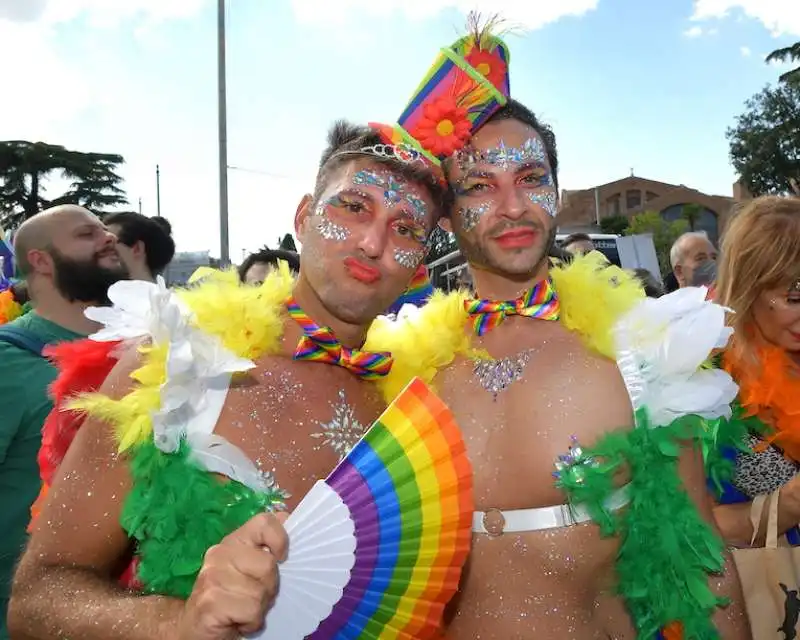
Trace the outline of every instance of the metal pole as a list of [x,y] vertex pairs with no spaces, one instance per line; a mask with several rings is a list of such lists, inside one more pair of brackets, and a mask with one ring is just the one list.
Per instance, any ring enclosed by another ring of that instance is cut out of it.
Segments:
[[599,228],[600,225],[600,206],[599,191],[596,186],[594,190],[595,202],[595,213],[596,223]]
[[157,206],[157,216],[161,217],[161,210],[160,187],[160,168],[157,163],[156,170],[156,184]]
[[219,152],[219,204],[220,226],[220,261],[222,267],[230,265],[229,246],[228,194],[227,155],[227,116],[226,93],[226,51],[225,28],[225,0],[218,0],[218,116]]
[[142,200],[141,196],[138,200],[138,211],[141,216],[142,213]]

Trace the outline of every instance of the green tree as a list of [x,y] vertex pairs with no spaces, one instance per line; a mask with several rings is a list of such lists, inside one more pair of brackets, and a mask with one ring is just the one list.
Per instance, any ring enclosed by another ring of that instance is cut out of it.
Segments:
[[753,196],[768,194],[784,194],[791,191],[792,180],[800,180],[800,80],[781,83],[774,88],[769,86],[746,102],[746,112],[737,118],[734,126],[727,131],[731,163]]
[[[117,154],[86,153],[69,150],[62,146],[40,142],[14,141],[0,141],[0,225],[10,229],[49,206],[60,204],[77,204],[101,214],[109,207],[127,203],[124,190],[120,186],[123,181],[116,171],[125,160]],[[70,181],[68,191],[52,199],[45,197],[47,179],[57,177]]]
[[652,236],[662,275],[668,274],[671,269],[669,254],[671,248],[676,239],[689,228],[686,220],[680,219],[668,223],[657,211],[646,211],[632,217],[626,235],[651,234]]
[[600,221],[600,227],[603,233],[621,235],[625,234],[629,224],[628,218],[622,215],[612,215],[602,218]]
[[[789,46],[772,51],[766,58],[765,62],[795,62],[800,63],[800,42],[796,42]],[[800,81],[800,66],[799,66],[782,74],[779,78],[781,82]]]
[[681,218],[687,222],[690,231],[695,231],[696,225],[702,214],[702,206],[692,203],[691,204],[687,204],[682,207]]
[[296,253],[297,251],[296,245],[293,237],[291,233],[287,233],[280,242],[278,247],[280,250],[291,251]]

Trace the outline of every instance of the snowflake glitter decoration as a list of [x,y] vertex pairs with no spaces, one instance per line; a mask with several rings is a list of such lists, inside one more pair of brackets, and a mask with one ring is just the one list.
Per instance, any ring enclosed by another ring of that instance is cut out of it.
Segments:
[[334,411],[333,418],[328,422],[319,422],[322,431],[310,435],[314,438],[323,439],[322,446],[330,446],[339,456],[340,460],[344,458],[361,438],[365,431],[365,427],[358,420],[355,415],[355,410],[347,403],[344,391],[339,389],[338,395],[339,399],[336,403],[331,403]]

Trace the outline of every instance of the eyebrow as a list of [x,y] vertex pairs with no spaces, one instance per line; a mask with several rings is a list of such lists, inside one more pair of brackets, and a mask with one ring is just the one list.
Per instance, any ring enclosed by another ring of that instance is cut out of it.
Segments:
[[[374,196],[368,191],[364,189],[358,189],[350,187],[340,191],[335,195],[340,196],[353,196],[362,198],[370,200],[375,200]],[[380,189],[380,187],[375,186],[374,189]],[[369,185],[365,185],[366,187],[371,186]]]

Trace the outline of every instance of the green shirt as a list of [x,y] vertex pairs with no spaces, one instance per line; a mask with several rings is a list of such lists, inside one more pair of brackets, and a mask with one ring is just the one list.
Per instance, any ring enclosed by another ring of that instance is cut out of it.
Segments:
[[[14,569],[27,540],[26,530],[30,519],[30,509],[40,490],[41,485],[37,457],[41,442],[41,429],[52,407],[48,392],[49,385],[55,379],[57,371],[48,360],[0,340],[0,533],[0,640],[7,640],[6,615]],[[48,344],[74,340],[84,337],[43,318],[33,311],[8,324],[26,330]]]

